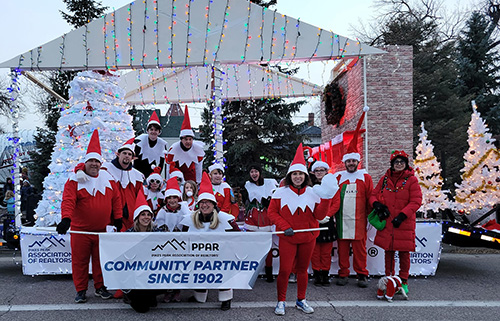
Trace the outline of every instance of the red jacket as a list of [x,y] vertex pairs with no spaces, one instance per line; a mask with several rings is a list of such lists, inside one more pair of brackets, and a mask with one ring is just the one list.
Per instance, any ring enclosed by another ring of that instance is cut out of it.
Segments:
[[[319,228],[318,220],[323,219],[326,215],[330,201],[326,199],[322,199],[314,193],[311,187],[303,188],[299,190],[291,186],[285,186],[277,189],[272,198],[268,210],[268,215],[272,223],[276,225],[276,231],[283,231],[289,228],[296,230],[300,229]],[[279,238],[286,238],[287,241],[294,244],[307,243],[317,238],[319,231],[305,232],[296,233],[292,236],[286,236],[283,234],[279,234]],[[294,209],[296,205],[296,208],[292,214],[290,208]]]
[[102,232],[106,232],[106,225],[112,224],[112,219],[118,219],[122,218],[122,206],[121,197],[116,184],[107,172],[101,170],[98,177],[99,183],[98,189],[102,191],[95,192],[95,196],[90,195],[86,188],[79,188],[79,184],[76,179],[76,174],[72,174],[64,186],[63,195],[63,199],[61,205],[61,214],[62,218],[71,218],[71,229],[77,231]]
[[[390,212],[390,216],[387,220],[386,227],[382,230],[377,232],[374,243],[385,250],[398,251],[415,251],[415,246],[416,212],[422,204],[422,193],[417,179],[414,175],[414,171],[411,169],[403,171],[401,174],[391,174],[390,168],[380,180],[373,191],[369,201],[372,204],[377,201],[387,206]],[[391,222],[399,213],[403,213],[408,217],[402,223],[399,228],[395,228]]]

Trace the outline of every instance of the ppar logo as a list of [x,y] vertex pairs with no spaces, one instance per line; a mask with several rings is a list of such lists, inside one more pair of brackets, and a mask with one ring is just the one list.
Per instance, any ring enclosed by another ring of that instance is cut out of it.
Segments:
[[191,251],[196,252],[210,252],[219,251],[219,243],[215,242],[191,242]]
[[174,238],[168,241],[163,244],[159,244],[155,246],[152,250],[152,251],[161,250],[159,251],[166,249],[164,248],[169,247],[177,251],[178,250],[185,250],[186,248],[185,249],[186,242],[184,241],[179,242],[179,241]]

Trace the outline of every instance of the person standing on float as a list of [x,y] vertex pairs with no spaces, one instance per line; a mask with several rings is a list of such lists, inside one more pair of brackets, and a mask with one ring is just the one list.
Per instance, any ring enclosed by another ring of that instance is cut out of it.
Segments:
[[133,218],[133,211],[135,207],[136,200],[139,193],[144,193],[143,187],[144,175],[132,166],[132,162],[134,155],[134,139],[132,138],[119,148],[116,153],[117,157],[110,162],[106,162],[101,166],[110,173],[118,184],[123,204],[123,231],[127,230],[132,227],[134,223]]
[[172,162],[175,162],[176,167],[183,173],[184,180],[194,180],[198,185],[201,181],[202,175],[203,161],[205,154],[202,143],[194,140],[195,135],[191,127],[187,105],[185,108],[184,119],[181,127],[180,136],[180,141],[173,144],[169,150],[166,157],[168,163]]
[[[154,110],[147,124],[147,134],[142,134],[135,139],[136,143],[134,150],[136,158],[133,163],[134,168],[141,172],[145,177],[149,177],[155,167],[159,167],[163,170],[165,163],[165,154],[168,149],[168,145],[166,141],[159,137],[161,133],[161,125],[158,116]],[[162,174],[166,177],[166,173]]]

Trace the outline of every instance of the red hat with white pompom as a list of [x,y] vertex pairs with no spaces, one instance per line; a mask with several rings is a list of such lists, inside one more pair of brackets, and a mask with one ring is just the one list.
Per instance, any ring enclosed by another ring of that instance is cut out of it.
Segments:
[[170,162],[169,165],[169,177],[176,177],[181,179],[181,182],[184,182],[184,176],[182,172],[175,166],[175,162]]
[[294,159],[288,170],[287,174],[288,174],[295,171],[299,171],[304,173],[308,176],[308,172],[305,161],[303,147],[302,148],[302,143],[300,143],[296,151]]
[[162,179],[160,172],[161,174],[161,167],[154,167],[153,170],[153,172],[148,176],[146,180],[148,185],[149,185],[151,180],[154,179],[158,180],[158,181],[162,182],[163,177]]
[[363,112],[359,119],[352,139],[347,149],[347,153],[343,155],[342,162],[346,162],[347,160],[352,159],[356,160],[359,162],[361,159],[361,155],[359,154],[358,147],[358,139],[360,128],[364,119],[366,112],[370,109],[368,108],[370,107],[366,106],[363,108]]
[[173,178],[168,179],[166,185],[166,189],[164,193],[165,197],[165,198],[173,196],[177,196],[180,200],[182,195],[181,193],[179,185],[176,177],[171,177]]
[[195,136],[190,123],[190,119],[187,105],[185,106],[184,119],[181,127],[180,136],[181,138],[185,136],[195,137],[193,136]]
[[134,221],[139,215],[142,211],[147,211],[151,213],[153,213],[146,200],[145,197],[144,193],[141,192],[137,194],[134,213],[133,217]]
[[100,162],[102,162],[101,146],[100,145],[98,130],[96,128],[93,132],[88,145],[86,155],[84,160],[86,162],[91,159],[95,159],[99,161]]

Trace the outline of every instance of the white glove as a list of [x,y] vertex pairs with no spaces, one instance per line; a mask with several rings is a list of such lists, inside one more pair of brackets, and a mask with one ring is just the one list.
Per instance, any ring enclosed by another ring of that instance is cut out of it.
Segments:
[[77,181],[80,183],[83,183],[89,180],[89,178],[87,174],[82,170],[78,170],[76,174]]
[[317,221],[321,224],[324,224],[328,222],[329,221],[331,217],[327,216],[325,216],[325,218],[321,220],[319,220]]

